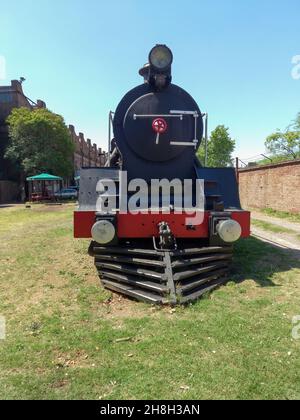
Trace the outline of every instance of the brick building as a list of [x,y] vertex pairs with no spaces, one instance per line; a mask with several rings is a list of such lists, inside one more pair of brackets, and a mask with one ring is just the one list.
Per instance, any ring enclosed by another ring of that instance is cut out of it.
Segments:
[[32,109],[36,107],[40,107],[41,108],[46,106],[44,102],[39,100],[35,104],[31,101],[24,95],[21,82],[13,79],[10,86],[0,86],[0,180],[11,180],[18,181],[19,174],[17,169],[13,166],[11,162],[3,158],[8,142],[8,129],[6,124],[6,120],[13,108],[26,107]]
[[75,173],[79,171],[83,167],[97,167],[104,166],[106,160],[106,156],[105,152],[102,152],[102,149],[97,147],[97,145],[92,143],[90,139],[85,140],[83,133],[76,134],[75,128],[73,125],[69,125],[69,128],[71,136],[75,145],[74,161],[74,165]]
[[[2,190],[3,188],[3,181],[7,181],[20,183],[20,172],[18,168],[8,160],[3,157],[8,143],[8,128],[6,123],[6,119],[14,108],[25,107],[32,109],[39,108],[46,108],[46,103],[38,99],[36,103],[26,97],[23,90],[21,81],[13,80],[10,86],[0,86],[0,182],[2,182]],[[70,125],[69,127],[71,136],[75,145],[74,162],[74,175],[77,175],[81,167],[98,167],[104,165],[106,158],[106,154],[88,139],[86,141],[82,133],[76,134],[74,126]],[[13,187],[9,183],[10,189]]]

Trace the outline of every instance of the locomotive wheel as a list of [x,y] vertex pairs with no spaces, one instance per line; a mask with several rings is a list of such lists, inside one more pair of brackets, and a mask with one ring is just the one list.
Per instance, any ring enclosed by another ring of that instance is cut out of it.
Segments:
[[101,282],[105,288],[131,297],[139,300],[154,304],[184,304],[195,300],[226,282],[232,259],[232,247],[209,247],[193,248],[170,251],[158,251],[145,244],[139,246],[115,247],[103,247],[92,241],[89,252],[95,259],[95,263]]

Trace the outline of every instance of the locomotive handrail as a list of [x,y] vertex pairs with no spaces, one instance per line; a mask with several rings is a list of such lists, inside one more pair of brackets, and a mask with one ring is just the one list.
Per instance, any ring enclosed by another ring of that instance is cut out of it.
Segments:
[[108,130],[108,159],[107,164],[108,168],[110,166],[111,158],[111,136],[113,120],[113,116],[115,115],[115,112],[111,111],[109,113]]
[[178,118],[183,119],[184,116],[193,116],[194,118],[198,118],[199,116],[198,112],[196,111],[183,111],[171,110],[169,114],[134,114],[133,117],[134,119],[141,118],[153,118],[157,117],[172,118]]
[[179,115],[165,114],[145,114],[141,115],[135,114],[133,116],[134,121],[135,120],[138,118],[155,118],[159,117],[164,118],[178,118],[183,119],[183,115]]
[[[186,146],[197,148],[198,141],[196,137],[197,137],[197,121],[200,116],[202,117],[206,114],[201,115],[196,111],[194,111],[171,110],[169,114],[144,114],[140,115],[136,114],[133,114],[133,119],[136,120],[139,118],[180,118],[181,122],[183,120],[184,116],[190,116],[194,117],[195,121],[195,139],[191,142],[178,141],[174,141],[170,142],[171,147],[172,146]],[[158,144],[158,140],[156,140],[156,144]]]
[[174,114],[174,115],[178,114],[183,115],[191,115],[195,117],[199,117],[199,115],[197,111],[186,111],[176,110],[172,110],[171,109],[170,114]]
[[194,140],[193,142],[176,141],[170,142],[170,145],[173,146],[190,146],[195,147],[195,149],[197,148],[198,140]]

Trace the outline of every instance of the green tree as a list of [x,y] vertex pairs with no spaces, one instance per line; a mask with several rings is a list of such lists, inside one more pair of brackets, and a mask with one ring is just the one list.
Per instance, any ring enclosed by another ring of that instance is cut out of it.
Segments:
[[296,120],[295,118],[294,125],[293,123],[295,129],[300,131],[300,111],[297,115]]
[[[232,166],[232,154],[235,149],[235,140],[230,137],[229,132],[229,128],[227,128],[223,125],[219,125],[212,132],[208,141],[208,159],[207,166],[212,167],[225,167]],[[199,150],[198,156],[203,165],[204,164],[205,158],[205,146],[203,142]]]
[[291,155],[295,158],[300,155],[300,112],[294,121],[287,127],[285,131],[278,130],[266,138],[265,145],[268,151],[276,156],[277,155],[287,154]]
[[74,146],[68,129],[62,117],[46,109],[39,109],[31,110],[27,108],[18,108],[13,110],[7,120],[9,127],[9,132],[10,142],[6,150],[6,157],[19,163],[27,175],[33,175],[40,172],[49,172],[62,177],[68,177],[72,175],[73,171],[73,160]]

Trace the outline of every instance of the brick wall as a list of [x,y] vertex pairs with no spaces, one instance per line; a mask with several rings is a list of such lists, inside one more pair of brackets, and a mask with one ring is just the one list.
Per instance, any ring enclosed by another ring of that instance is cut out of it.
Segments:
[[74,160],[74,164],[75,172],[79,170],[83,167],[97,167],[104,166],[106,161],[106,157],[103,153],[101,149],[97,147],[97,145],[92,143],[90,139],[85,140],[83,133],[76,134],[75,128],[73,125],[69,125],[69,130],[75,146]]
[[8,128],[6,123],[6,119],[14,108],[26,107],[30,109],[41,108],[46,108],[46,104],[41,100],[37,100],[36,105],[29,101],[23,92],[22,84],[17,80],[12,80],[11,85],[5,86],[0,86],[0,180],[8,180],[19,181],[20,174],[18,168],[10,161],[4,158],[4,154],[9,140],[8,133]]
[[13,108],[20,107],[27,107],[31,109],[33,107],[25,97],[22,89],[22,85],[18,80],[13,80],[9,86],[0,86],[0,179],[9,179],[14,181],[18,179],[18,172],[14,165],[11,162],[4,158],[4,154],[9,140],[8,135],[8,129],[6,124],[6,120],[10,113]]
[[281,211],[296,212],[300,212],[300,159],[277,164],[273,164],[251,168],[240,169],[239,174],[239,180],[241,201],[244,208],[270,208]]

